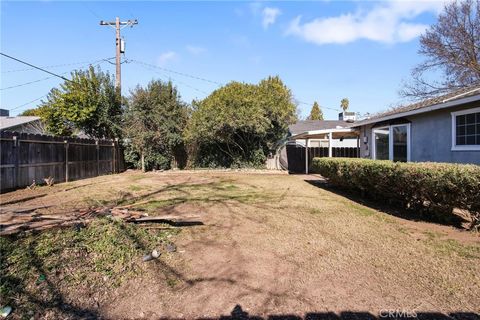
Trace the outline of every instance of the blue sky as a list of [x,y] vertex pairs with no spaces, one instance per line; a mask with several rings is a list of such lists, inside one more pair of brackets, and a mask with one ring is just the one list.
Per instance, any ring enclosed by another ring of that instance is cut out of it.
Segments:
[[[418,36],[434,21],[443,3],[434,1],[374,1],[266,2],[177,2],[64,2],[50,1],[28,2],[1,1],[1,52],[11,55],[67,76],[72,69],[88,66],[88,62],[114,57],[114,29],[99,25],[99,20],[113,20],[117,15],[123,20],[136,18],[140,23],[134,27],[121,30],[126,42],[126,59],[143,62],[154,67],[135,62],[125,63],[122,67],[122,91],[125,95],[138,84],[144,85],[153,78],[170,79],[177,85],[184,100],[201,99],[217,88],[217,84],[177,74],[172,71],[223,83],[234,80],[255,83],[269,75],[279,75],[292,91],[297,100],[309,104],[299,104],[301,115],[306,117],[314,100],[319,102],[327,119],[336,119],[341,98],[350,98],[350,110],[362,113],[379,111],[401,102],[398,92],[402,81],[408,79],[412,67],[423,59],[417,52],[419,47]],[[28,67],[1,57],[0,108],[13,109],[11,115],[36,106],[41,100],[29,102],[46,95],[51,88],[59,84],[61,80],[54,78],[37,70],[18,71]],[[100,67],[113,73],[114,66],[102,61]],[[9,89],[5,88],[37,80],[41,81]]]

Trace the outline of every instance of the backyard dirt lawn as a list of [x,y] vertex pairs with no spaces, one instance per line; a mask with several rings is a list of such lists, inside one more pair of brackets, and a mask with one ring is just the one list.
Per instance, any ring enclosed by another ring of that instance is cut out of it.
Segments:
[[[212,171],[145,173],[130,171],[120,174],[8,193],[1,196],[2,208],[41,207],[37,213],[66,214],[91,208],[130,205],[130,209],[145,212],[149,217],[157,215],[197,215],[200,225],[174,227],[164,224],[143,225],[128,223],[107,217],[99,218],[88,224],[1,237],[1,304],[13,306],[12,317],[67,318],[217,318],[221,316],[260,317],[295,315],[301,317],[317,313],[326,319],[376,317],[389,310],[463,315],[465,319],[476,319],[480,309],[480,236],[449,226],[402,219],[358,203],[323,185],[320,177],[298,175]],[[161,252],[159,259],[143,262],[142,257],[157,247]],[[7,225],[9,217],[1,221]]]

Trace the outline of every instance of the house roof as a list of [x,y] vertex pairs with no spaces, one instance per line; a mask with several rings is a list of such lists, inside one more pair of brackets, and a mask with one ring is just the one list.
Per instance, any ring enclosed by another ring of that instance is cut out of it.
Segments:
[[348,122],[339,120],[303,120],[289,126],[289,130],[292,135],[296,135],[300,133],[317,130],[330,129],[334,129],[338,127],[345,128],[349,127],[353,124]]
[[475,84],[477,85],[467,87],[442,95],[421,101],[408,105],[395,108],[394,109],[379,113],[368,118],[354,123],[351,127],[357,127],[363,125],[397,118],[431,111],[455,106],[461,104],[480,100],[480,84]]
[[21,125],[29,123],[40,119],[40,117],[34,116],[18,116],[16,117],[0,117],[0,130],[3,130]]

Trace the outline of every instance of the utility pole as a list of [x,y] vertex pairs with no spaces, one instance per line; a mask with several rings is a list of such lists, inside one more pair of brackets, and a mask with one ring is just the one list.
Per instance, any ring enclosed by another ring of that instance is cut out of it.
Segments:
[[138,23],[137,19],[133,20],[129,20],[121,22],[119,17],[116,17],[115,21],[113,22],[100,21],[100,25],[105,26],[111,26],[115,28],[116,32],[116,72],[115,85],[116,91],[118,96],[121,97],[121,54],[125,52],[125,47],[124,42],[121,38],[120,34],[120,30],[124,27],[128,26],[132,27]]

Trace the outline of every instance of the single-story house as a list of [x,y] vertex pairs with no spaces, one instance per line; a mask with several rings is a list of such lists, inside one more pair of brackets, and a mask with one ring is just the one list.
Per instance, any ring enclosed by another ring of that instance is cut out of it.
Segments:
[[480,85],[459,90],[440,96],[390,110],[352,124],[350,128],[358,130],[360,139],[360,157],[366,158],[398,161],[467,163],[480,165]]
[[38,134],[44,134],[44,127],[43,123],[39,117],[35,116],[20,116],[10,117],[7,110],[2,109],[2,116],[0,116],[0,131],[8,131],[25,133]]
[[[303,120],[289,126],[289,131],[290,143],[296,143],[305,147],[306,139],[301,137],[303,133],[319,131],[319,134],[312,138],[308,139],[308,143],[309,147],[329,147],[329,139],[328,132],[338,130],[349,128],[353,123],[341,120]],[[338,135],[332,138],[332,147],[357,147],[357,136],[347,135]]]
[[303,120],[289,126],[289,135],[287,143],[280,148],[279,157],[279,162],[282,168],[288,169],[291,172],[308,172],[308,167],[312,157],[319,156],[345,156],[358,157],[359,138],[357,130],[350,128],[355,120],[355,112],[341,112],[338,120]]

